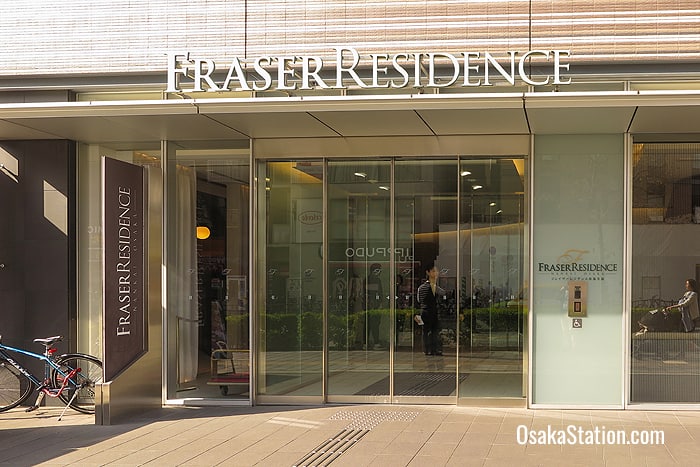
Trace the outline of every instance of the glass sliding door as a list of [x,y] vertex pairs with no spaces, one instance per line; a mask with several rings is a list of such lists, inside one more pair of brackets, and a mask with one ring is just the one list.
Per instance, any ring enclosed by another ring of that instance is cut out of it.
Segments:
[[390,161],[330,161],[328,165],[328,253],[327,272],[328,294],[328,397],[342,396],[344,400],[368,400],[387,401],[390,393],[390,333],[392,316],[390,307],[391,275],[390,212],[391,200]]
[[459,241],[460,268],[459,367],[459,397],[520,397],[524,396],[523,377],[523,354],[526,292],[523,287],[524,241],[524,159],[489,159],[485,160],[461,160],[460,165],[460,218]]
[[525,292],[523,284],[525,188],[524,159],[461,159],[456,157],[340,160],[305,162],[263,162],[258,165],[257,294],[257,394],[260,400],[291,400],[302,397],[329,402],[456,403],[459,397],[522,397]]
[[414,397],[430,397],[430,402],[454,403],[456,390],[457,326],[456,300],[457,262],[458,190],[457,159],[450,160],[397,160],[395,164],[394,205],[395,244],[394,248],[395,292],[394,389],[393,393],[395,402],[407,401]]
[[323,162],[267,162],[258,164],[258,216],[260,227],[257,231],[258,241],[256,260],[258,264],[258,288],[256,316],[257,332],[257,394],[263,396],[312,397],[317,401],[323,394],[322,384],[323,364],[323,182]]

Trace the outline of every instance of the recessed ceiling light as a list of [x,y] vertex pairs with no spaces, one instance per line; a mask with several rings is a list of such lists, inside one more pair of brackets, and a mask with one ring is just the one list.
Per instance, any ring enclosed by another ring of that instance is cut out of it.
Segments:
[[471,172],[466,170],[463,171],[459,174],[464,177],[464,176],[471,175]]
[[379,186],[379,189],[386,190],[384,191],[389,191],[389,187],[385,186]]
[[477,190],[483,188],[483,186],[481,185],[473,185],[472,188],[473,190]]
[[496,205],[496,203],[494,202],[492,202],[488,205],[492,207]]
[[354,175],[360,177],[364,178],[368,175],[366,173],[360,172],[355,172]]

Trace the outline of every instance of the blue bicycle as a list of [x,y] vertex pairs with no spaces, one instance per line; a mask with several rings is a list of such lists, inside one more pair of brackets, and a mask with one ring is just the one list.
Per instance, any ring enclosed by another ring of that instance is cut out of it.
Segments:
[[[57,336],[33,340],[45,347],[44,353],[40,354],[2,344],[2,339],[0,335],[0,412],[14,408],[26,401],[36,389],[38,393],[35,403],[25,410],[29,412],[38,408],[46,396],[60,399],[66,406],[83,413],[92,414],[95,410],[95,384],[103,381],[102,362],[94,356],[78,353],[70,353],[57,356],[57,350],[54,345],[62,340],[62,336]],[[9,353],[16,353],[43,361],[45,365],[44,378],[38,378],[11,357]]]

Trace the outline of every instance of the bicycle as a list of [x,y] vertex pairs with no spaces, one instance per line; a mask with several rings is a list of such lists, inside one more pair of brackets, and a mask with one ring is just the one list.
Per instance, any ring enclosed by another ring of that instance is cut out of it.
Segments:
[[[25,402],[36,389],[38,393],[35,403],[25,410],[29,412],[35,410],[40,406],[46,396],[60,399],[66,406],[59,417],[60,421],[68,407],[82,413],[91,414],[95,413],[95,384],[103,381],[102,362],[94,356],[78,353],[69,353],[57,356],[56,343],[62,341],[62,336],[34,339],[34,342],[45,346],[44,354],[40,354],[2,344],[2,336],[0,336],[0,412],[9,410]],[[39,378],[26,369],[10,356],[10,352],[28,356],[43,361],[45,369],[43,379]]]

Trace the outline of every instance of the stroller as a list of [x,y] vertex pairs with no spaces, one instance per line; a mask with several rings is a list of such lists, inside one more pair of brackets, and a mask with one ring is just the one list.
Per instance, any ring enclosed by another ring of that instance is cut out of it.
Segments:
[[655,309],[648,312],[638,321],[639,329],[635,335],[640,335],[649,332],[672,332],[681,330],[681,322],[679,313],[671,313],[667,312],[662,309]]

